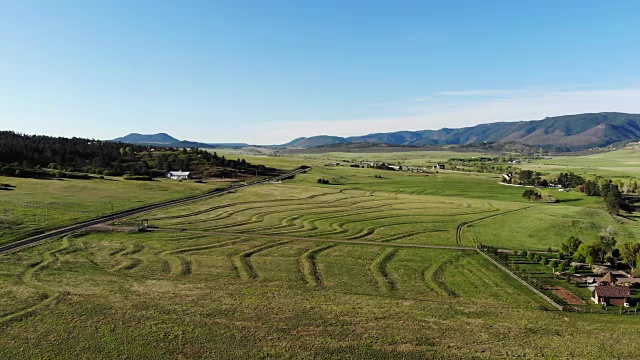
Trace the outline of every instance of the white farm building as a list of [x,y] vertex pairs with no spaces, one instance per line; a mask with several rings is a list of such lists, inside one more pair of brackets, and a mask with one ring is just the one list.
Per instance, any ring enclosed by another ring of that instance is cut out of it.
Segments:
[[190,177],[190,172],[176,171],[170,171],[165,174],[165,175],[167,178],[176,180],[189,179]]

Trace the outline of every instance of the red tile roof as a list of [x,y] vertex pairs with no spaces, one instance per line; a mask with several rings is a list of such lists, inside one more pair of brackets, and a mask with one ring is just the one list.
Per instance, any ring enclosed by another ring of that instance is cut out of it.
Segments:
[[619,298],[625,298],[630,297],[630,290],[628,287],[607,285],[608,286],[595,286],[595,292],[598,297]]

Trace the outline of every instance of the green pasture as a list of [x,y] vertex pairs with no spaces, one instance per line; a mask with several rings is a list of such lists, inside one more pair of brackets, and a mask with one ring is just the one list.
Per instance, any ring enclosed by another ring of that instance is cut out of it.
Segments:
[[627,149],[623,149],[614,151],[582,156],[557,156],[533,161],[529,163],[521,165],[520,167],[538,171],[555,173],[560,172],[573,172],[579,174],[585,174],[598,175],[608,177],[631,177],[636,178],[640,176],[640,151]]
[[[634,220],[614,219],[604,210],[600,199],[575,192],[564,193],[547,190],[560,201],[554,204],[533,202],[522,198],[523,188],[497,184],[493,177],[480,174],[443,173],[424,175],[367,169],[320,167],[282,184],[270,184],[253,187],[219,197],[175,207],[124,221],[123,225],[138,223],[140,218],[148,218],[152,227],[180,230],[236,233],[338,240],[359,240],[434,245],[458,245],[473,246],[478,243],[512,249],[535,249],[558,248],[569,236],[577,236],[586,241],[596,240],[599,232],[611,224],[616,230],[619,241],[636,241],[639,229]],[[331,179],[334,185],[320,185],[315,182],[320,177]],[[456,238],[457,227],[464,225],[460,238]],[[382,172],[383,179],[373,177]]]
[[224,148],[222,149],[206,149],[212,152],[216,152],[220,156],[224,156],[229,159],[243,159],[252,164],[258,164],[279,169],[288,170],[292,170],[300,166],[305,165],[309,166],[314,165],[320,165],[320,162],[294,156],[275,156],[272,152],[250,151],[239,149],[228,149]]
[[151,203],[198,194],[222,185],[218,183],[199,184],[192,181],[179,181],[164,179],[153,181],[127,181],[117,178],[82,180],[70,179],[58,180],[0,177],[0,183],[16,186],[10,190],[0,190],[0,245],[23,238],[31,234],[93,218]]
[[602,230],[610,225],[616,230],[616,238],[620,242],[628,241],[636,242],[640,233],[640,228],[635,222],[616,220],[604,210],[571,206],[553,205],[538,205],[519,212],[510,213],[476,222],[467,226],[465,230],[470,232],[472,236],[482,243],[499,247],[517,249],[530,249],[543,250],[549,247],[557,249],[562,241],[572,236],[578,237],[587,243],[598,240],[598,235]]
[[150,226],[165,229],[217,232],[319,239],[344,240],[358,240],[436,245],[463,245],[472,246],[473,242],[458,243],[456,236],[457,226],[462,222],[466,222],[524,208],[526,203],[455,197],[367,191],[336,187],[319,187],[284,183],[257,186],[221,196],[142,215],[121,223],[125,225],[138,223],[140,218],[149,219]]
[[385,162],[395,164],[401,164],[404,166],[429,167],[439,162],[445,162],[452,158],[492,157],[492,155],[487,153],[473,152],[437,151],[403,151],[401,152],[363,153],[339,152],[330,152],[319,154],[292,154],[287,156],[294,158],[299,158],[326,162],[345,161],[354,163],[367,162]]
[[[594,358],[612,354],[629,359],[640,350],[634,338],[637,327],[637,317],[575,314],[548,311],[539,299],[473,251],[425,249],[390,249],[383,244],[373,246],[256,239],[236,237],[148,232],[144,233],[98,233],[69,237],[0,258],[0,329],[0,357],[5,358],[107,358],[122,357],[145,358],[382,358],[465,358],[528,357]],[[565,342],[578,337],[589,343],[590,347],[568,347]],[[628,344],[613,351],[607,346],[615,340]],[[601,332],[602,327],[615,327],[617,332]]]
[[[324,166],[325,159],[246,155],[246,160],[289,169],[313,161],[313,170],[281,183],[264,184],[122,220],[113,225],[127,227],[146,217],[152,229],[145,232],[92,232],[75,234],[0,257],[0,358],[298,358],[491,358],[635,358],[640,348],[634,337],[640,327],[637,316],[581,314],[550,311],[548,304],[473,250],[427,248],[431,246],[472,247],[478,243],[510,249],[542,250],[557,247],[571,235],[592,242],[603,228],[613,225],[618,241],[636,241],[640,233],[634,215],[614,218],[603,209],[601,198],[546,190],[558,203],[531,202],[521,197],[525,188],[500,185],[495,175],[443,171],[416,173]],[[2,192],[3,200],[12,195],[12,210],[0,214],[8,229],[14,229],[8,221],[22,222],[27,233],[43,218],[57,225],[85,217],[111,212],[110,202],[130,206],[203,192],[213,185],[188,182],[131,182],[108,180],[37,180],[4,178],[0,181],[16,185],[15,190]],[[565,286],[584,297],[584,289]],[[330,180],[329,186],[316,183],[319,178]],[[578,340],[587,346],[566,346]]]

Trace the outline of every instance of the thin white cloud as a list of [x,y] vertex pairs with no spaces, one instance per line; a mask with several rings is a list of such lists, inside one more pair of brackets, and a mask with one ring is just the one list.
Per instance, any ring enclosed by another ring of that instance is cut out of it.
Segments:
[[[302,136],[308,137],[322,134],[341,136],[363,135],[375,132],[385,132],[405,130],[416,130],[465,127],[490,122],[531,120],[540,119],[550,116],[596,112],[617,112],[640,113],[640,89],[605,89],[603,90],[589,90],[513,91],[491,90],[448,91],[434,94],[428,103],[422,103],[413,99],[403,104],[405,111],[398,109],[398,113],[410,113],[416,115],[378,118],[371,118],[337,121],[307,121],[285,122],[265,124],[248,129],[255,137],[249,140],[254,143],[268,144],[283,143]],[[441,101],[433,100],[440,94],[462,94],[485,95],[484,99]]]
[[510,91],[502,90],[478,89],[480,90],[465,90],[436,92],[432,95],[439,96],[500,96],[507,95],[511,93]]

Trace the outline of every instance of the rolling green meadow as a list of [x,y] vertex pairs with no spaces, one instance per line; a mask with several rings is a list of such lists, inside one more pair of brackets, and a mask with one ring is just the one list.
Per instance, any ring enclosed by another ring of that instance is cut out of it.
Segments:
[[[370,359],[563,358],[586,359],[607,357],[634,359],[640,352],[640,343],[635,341],[640,325],[638,316],[570,313],[552,310],[549,304],[472,249],[479,243],[517,251],[556,248],[571,235],[594,241],[603,228],[613,225],[618,241],[636,241],[640,232],[634,219],[613,218],[604,208],[601,199],[573,192],[552,192],[558,203],[531,202],[522,197],[523,188],[500,185],[495,175],[444,171],[424,173],[400,172],[322,165],[337,155],[304,159],[297,156],[245,156],[249,162],[291,169],[306,163],[314,168],[289,180],[239,189],[234,192],[124,219],[100,231],[79,232],[38,246],[0,256],[0,358],[275,358],[316,359],[335,358]],[[16,202],[39,203],[50,201],[49,216],[53,217],[53,202],[66,203],[65,208],[89,214],[110,210],[106,199],[135,207],[139,190],[149,202],[203,192],[209,184],[167,182],[129,183],[121,181],[114,187],[98,180],[54,182],[57,190],[46,190],[46,180],[0,179],[18,187],[1,193]],[[432,160],[413,152],[401,161],[418,164]],[[142,219],[148,219],[150,228],[142,232],[126,231]],[[393,153],[362,155],[375,160],[391,159]],[[26,216],[16,211],[3,213],[6,219],[21,219]],[[76,219],[58,214],[60,223]],[[318,184],[317,179],[328,179],[330,184]]]
[[203,184],[190,181],[179,182],[166,179],[151,181],[127,181],[117,178],[94,179],[90,180],[66,179],[62,180],[0,177],[0,184],[8,184],[15,187],[10,190],[0,190],[0,245],[51,229],[94,218],[152,203],[199,194],[216,187],[223,186],[223,183],[211,183]]
[[631,149],[622,149],[620,150],[605,152],[591,155],[575,156],[555,156],[551,158],[536,160],[524,166],[529,169],[538,171],[565,172],[572,171],[579,174],[595,174],[610,177],[640,177],[640,151]]

